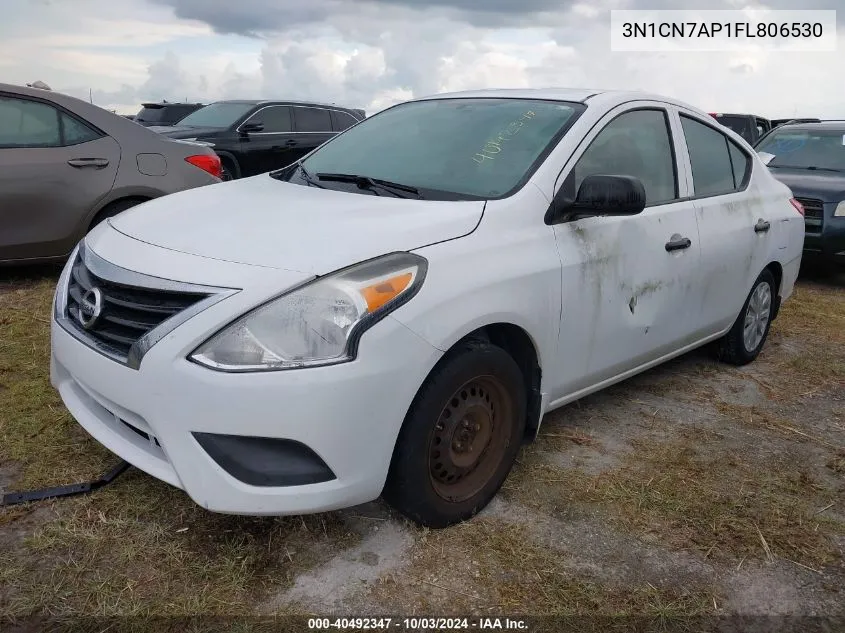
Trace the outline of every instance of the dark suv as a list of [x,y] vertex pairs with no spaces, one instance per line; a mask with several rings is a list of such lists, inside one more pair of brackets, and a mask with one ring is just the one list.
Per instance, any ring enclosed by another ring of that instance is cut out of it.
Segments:
[[780,126],[761,139],[755,147],[776,178],[791,188],[796,199],[804,206],[805,230],[804,255],[819,256],[832,263],[845,264],[845,121],[826,121],[815,123],[791,123]]
[[720,124],[732,130],[741,136],[751,145],[755,143],[772,129],[772,125],[769,120],[759,116],[751,114],[737,114],[711,113],[711,116],[715,118]]
[[167,126],[174,125],[188,115],[197,110],[205,107],[205,104],[199,103],[175,103],[164,102],[160,103],[148,103],[142,104],[142,108],[139,112],[132,120],[146,127],[155,126]]
[[296,161],[338,133],[358,123],[366,117],[363,110],[309,102],[281,101],[251,101],[240,100],[216,102],[189,115],[175,127],[156,127],[152,129],[171,138],[208,142],[222,160],[224,180],[256,175],[284,167]]

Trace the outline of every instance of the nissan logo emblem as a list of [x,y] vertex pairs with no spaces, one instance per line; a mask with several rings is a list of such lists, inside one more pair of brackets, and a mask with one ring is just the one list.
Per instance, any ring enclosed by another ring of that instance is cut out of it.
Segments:
[[100,316],[102,311],[103,297],[99,288],[94,287],[87,291],[82,298],[78,310],[78,315],[81,325],[86,329],[92,328]]

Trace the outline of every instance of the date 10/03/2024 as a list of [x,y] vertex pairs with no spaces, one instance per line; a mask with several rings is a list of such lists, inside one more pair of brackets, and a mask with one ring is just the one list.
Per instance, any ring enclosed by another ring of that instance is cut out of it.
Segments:
[[414,617],[410,618],[309,618],[308,623],[308,630],[398,630],[402,631],[453,630],[527,630],[527,624],[524,620],[508,618],[485,617],[479,618],[425,618]]

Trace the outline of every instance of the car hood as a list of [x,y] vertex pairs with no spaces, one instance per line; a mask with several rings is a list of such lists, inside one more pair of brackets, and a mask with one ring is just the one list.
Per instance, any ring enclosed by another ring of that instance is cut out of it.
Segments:
[[771,173],[781,182],[789,187],[795,196],[820,199],[825,202],[838,202],[845,199],[845,173],[815,171],[799,169],[772,168]]
[[485,205],[484,201],[425,201],[343,192],[282,182],[267,175],[262,175],[181,192],[141,204],[109,220],[114,229],[132,238],[172,250],[207,258],[321,275],[358,262],[391,252],[412,250],[435,243],[465,236],[473,232],[481,220]]
[[222,131],[217,128],[180,126],[150,126],[147,128],[169,138],[179,139],[205,137],[217,135]]

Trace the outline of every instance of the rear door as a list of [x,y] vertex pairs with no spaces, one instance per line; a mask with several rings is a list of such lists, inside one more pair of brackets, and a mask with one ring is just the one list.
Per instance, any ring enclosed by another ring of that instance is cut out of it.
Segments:
[[747,152],[704,117],[690,111],[682,111],[680,115],[685,151],[681,153],[687,158],[691,180],[690,184],[698,220],[702,251],[701,268],[702,285],[695,313],[703,328],[713,333],[726,329],[737,317],[753,282],[765,266],[772,236],[771,227],[766,224],[764,205],[759,190],[750,187],[753,162]]
[[295,160],[299,159],[334,136],[331,109],[308,106],[297,106],[293,108],[295,130],[297,134],[297,143],[294,149]]
[[0,93],[0,238],[0,260],[61,256],[67,254],[83,231],[89,214],[97,204],[112,188],[120,161],[120,148],[116,141],[78,118],[46,101],[9,94]]
[[350,127],[356,125],[359,121],[349,113],[337,110],[332,110],[331,113],[332,125],[334,132],[338,133],[344,131]]

